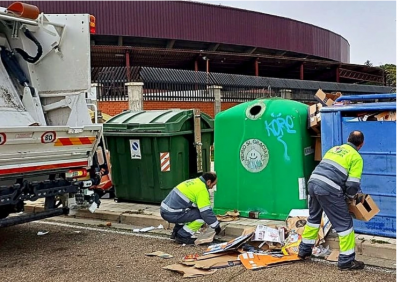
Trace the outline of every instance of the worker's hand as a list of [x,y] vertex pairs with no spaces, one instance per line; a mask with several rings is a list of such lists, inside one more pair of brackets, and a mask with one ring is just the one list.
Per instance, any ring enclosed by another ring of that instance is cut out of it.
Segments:
[[220,235],[219,234],[221,231],[221,227],[218,225],[215,229],[216,235]]

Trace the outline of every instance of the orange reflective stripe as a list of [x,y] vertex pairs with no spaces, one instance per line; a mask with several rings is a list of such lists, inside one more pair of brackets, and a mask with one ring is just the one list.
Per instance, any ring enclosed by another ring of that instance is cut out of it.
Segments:
[[74,137],[72,138],[58,138],[54,144],[54,146],[64,146],[83,145],[92,145],[96,138],[94,137]]

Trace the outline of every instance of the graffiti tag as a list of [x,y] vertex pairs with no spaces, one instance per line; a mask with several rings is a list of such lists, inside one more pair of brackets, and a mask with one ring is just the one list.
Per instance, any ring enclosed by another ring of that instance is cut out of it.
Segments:
[[284,158],[288,161],[290,161],[290,158],[288,154],[288,150],[287,143],[281,138],[283,138],[285,134],[296,134],[296,130],[292,129],[294,128],[294,124],[293,117],[291,116],[282,117],[280,113],[276,115],[272,112],[271,117],[273,118],[270,122],[266,121],[265,122],[266,129],[268,134],[268,136],[272,136],[276,137],[278,141],[282,143],[284,147]]

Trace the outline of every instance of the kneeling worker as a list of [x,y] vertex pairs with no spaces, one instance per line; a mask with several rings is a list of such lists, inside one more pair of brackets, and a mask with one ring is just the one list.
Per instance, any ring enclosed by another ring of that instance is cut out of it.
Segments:
[[201,177],[185,181],[175,187],[161,203],[160,212],[163,219],[171,223],[176,223],[171,236],[171,239],[175,239],[176,242],[182,244],[193,244],[196,239],[192,237],[202,226],[205,223],[215,230],[217,236],[221,230],[219,222],[212,210],[210,200],[208,189],[212,189],[217,182],[217,175],[213,172],[206,172]]

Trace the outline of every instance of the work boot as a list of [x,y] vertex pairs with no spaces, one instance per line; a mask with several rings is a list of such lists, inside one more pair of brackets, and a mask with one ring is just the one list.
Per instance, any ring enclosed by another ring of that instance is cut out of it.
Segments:
[[183,237],[179,235],[179,234],[178,232],[175,236],[175,242],[179,244],[194,245],[194,243],[196,240],[196,238],[187,237]]
[[311,252],[309,253],[304,253],[299,251],[298,256],[298,258],[302,259],[300,260],[305,260],[311,258],[312,253]]
[[364,269],[365,265],[362,261],[358,261],[354,260],[346,264],[340,265],[338,265],[338,268],[341,270],[360,270]]
[[178,231],[183,227],[183,225],[175,224],[175,225],[173,229],[172,233],[170,237],[170,239],[173,239],[174,240]]

